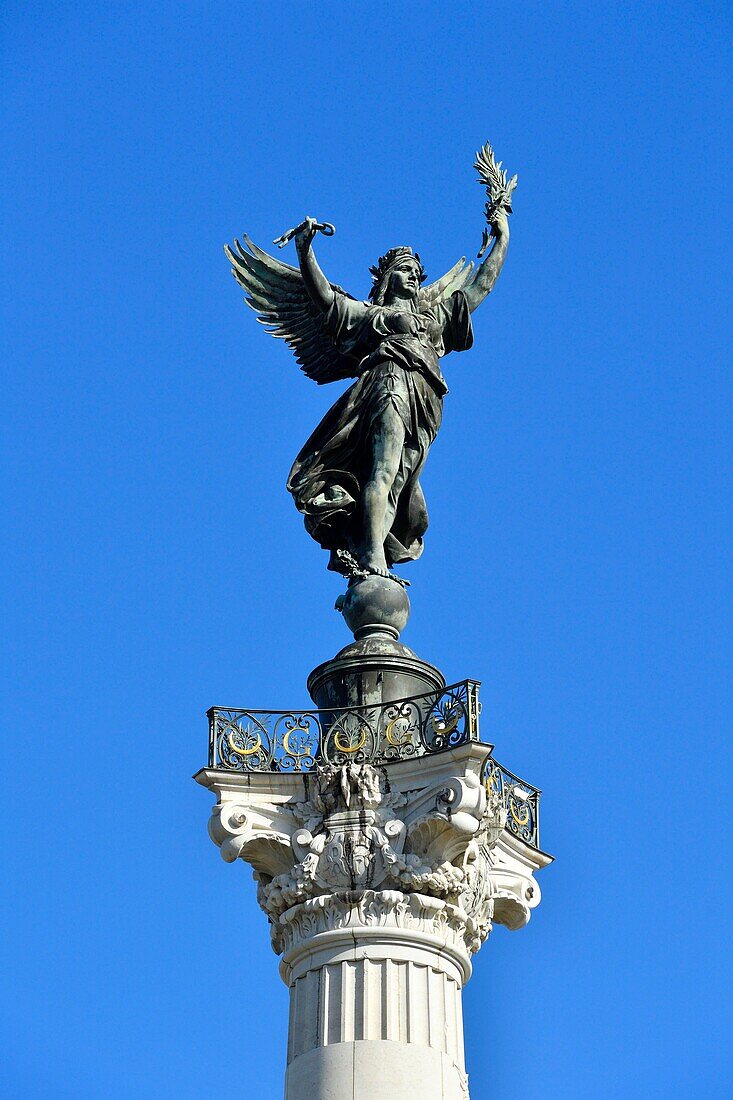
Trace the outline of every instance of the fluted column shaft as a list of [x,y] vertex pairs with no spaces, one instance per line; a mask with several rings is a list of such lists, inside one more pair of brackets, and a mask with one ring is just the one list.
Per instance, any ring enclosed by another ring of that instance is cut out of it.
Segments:
[[468,960],[446,954],[446,940],[427,930],[393,929],[376,939],[385,928],[346,927],[342,931],[324,932],[288,954],[297,958],[292,966],[286,955],[281,969],[290,982],[290,1010],[285,1100],[367,1100],[394,1092],[427,1100],[466,1100],[468,1092],[465,1072],[461,997],[464,976],[470,968]]

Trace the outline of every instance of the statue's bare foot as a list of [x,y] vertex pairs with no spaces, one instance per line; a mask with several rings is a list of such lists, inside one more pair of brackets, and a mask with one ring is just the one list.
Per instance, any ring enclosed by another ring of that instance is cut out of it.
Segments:
[[365,554],[360,557],[359,564],[361,568],[370,574],[379,576],[390,577],[390,573],[387,565],[385,556],[377,554]]
[[395,581],[404,587],[409,586],[409,582],[391,572],[386,563],[386,558],[382,555],[363,555],[360,560],[360,567],[369,574],[383,577],[390,580]]
[[[387,567],[385,558],[365,556],[358,560],[351,552],[339,549],[336,553],[336,557],[339,563],[340,571],[347,577],[351,579],[363,579],[369,576],[381,576],[396,582],[403,587],[409,586],[410,582],[394,574]],[[336,609],[341,610],[337,601]]]

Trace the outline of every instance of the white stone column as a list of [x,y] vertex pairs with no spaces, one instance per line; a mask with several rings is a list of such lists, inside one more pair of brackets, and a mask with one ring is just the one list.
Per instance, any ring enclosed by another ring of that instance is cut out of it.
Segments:
[[206,768],[195,777],[219,796],[210,821],[210,834],[228,862],[241,858],[252,864],[258,883],[258,900],[269,918],[273,948],[282,956],[280,972],[291,993],[285,1100],[374,1100],[393,1092],[426,1100],[468,1100],[464,1057],[461,991],[471,972],[471,958],[488,936],[494,920],[515,929],[524,924],[541,897],[533,873],[551,859],[506,830],[506,809],[483,776],[490,747],[473,741],[454,750],[374,767],[368,764],[324,767],[310,774],[233,773]]
[[462,937],[464,918],[456,906],[425,895],[369,890],[354,902],[335,895],[302,903],[285,913],[288,943],[281,967],[291,995],[286,1100],[376,1097],[391,1089],[426,1100],[464,1100],[468,1093],[464,1066],[461,989],[470,972],[470,961]]

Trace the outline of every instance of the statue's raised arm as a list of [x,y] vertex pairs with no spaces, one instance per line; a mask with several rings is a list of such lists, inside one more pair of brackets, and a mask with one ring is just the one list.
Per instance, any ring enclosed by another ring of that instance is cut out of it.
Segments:
[[334,303],[334,289],[319,267],[311,246],[319,224],[315,219],[308,216],[296,232],[295,239],[301,272],[307,292],[316,307],[323,313],[327,312]]
[[516,174],[509,180],[501,162],[496,162],[491,145],[487,142],[477,153],[474,167],[479,173],[479,181],[486,188],[487,196],[485,211],[487,226],[484,230],[479,259],[486,252],[489,242],[493,240],[493,248],[478,269],[471,283],[465,290],[469,308],[473,312],[492,290],[501,271],[507,252],[509,237],[508,215],[512,213],[512,196],[518,180]]
[[[511,193],[517,177],[509,184],[487,145],[476,161],[490,197],[485,211],[494,247],[478,268],[462,259],[439,280],[427,286],[420,256],[405,245],[391,249],[371,268],[372,286],[366,301],[356,300],[327,279],[316,260],[311,243],[319,230],[331,235],[334,227],[309,217],[277,241],[281,246],[294,237],[300,268],[292,268],[261,251],[247,238],[226,249],[234,275],[247,292],[246,299],[268,329],[290,345],[305,374],[320,384],[352,377],[356,380],[327,413],[294,462],[287,483],[310,534],[330,555],[329,567],[352,578],[376,575],[406,583],[391,572],[393,565],[416,559],[421,554],[429,517],[419,479],[431,444],[440,426],[446,386],[439,360],[450,352],[470,349],[473,339],[470,315],[493,288],[506,256]],[[487,183],[485,172],[496,173]]]
[[[357,364],[339,352],[324,330],[323,310],[315,303],[300,271],[267,254],[244,235],[242,244],[236,239],[232,247],[225,245],[225,252],[232,266],[232,274],[246,291],[245,301],[257,314],[259,319],[270,333],[288,343],[304,373],[319,384],[358,376]],[[337,289],[328,284],[331,295]],[[327,281],[319,269],[320,278]]]
[[509,227],[507,214],[502,208],[495,212],[491,225],[491,236],[494,243],[489,253],[478,268],[472,280],[464,289],[469,309],[472,313],[482,303],[494,287],[503,266],[506,257],[509,239]]

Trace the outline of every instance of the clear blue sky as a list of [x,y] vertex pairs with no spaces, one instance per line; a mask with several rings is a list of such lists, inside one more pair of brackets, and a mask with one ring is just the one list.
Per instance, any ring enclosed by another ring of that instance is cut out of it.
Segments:
[[509,259],[495,292],[476,317],[476,348],[443,364],[451,391],[424,481],[432,518],[424,557],[409,572],[414,612],[404,640],[452,678],[483,679],[483,732],[505,764],[543,788],[543,844],[559,858],[542,876],[543,904],[525,931],[494,930],[465,995],[472,1100],[502,1097],[705,1097],[730,1086],[729,949],[729,589],[727,313],[730,306],[730,116],[725,105],[731,22],[724,3],[49,3],[5,2],[2,15],[4,87],[3,343],[8,399],[4,416],[5,762],[0,1094],[12,1100],[229,1096],[279,1098],[285,1061],[286,998],[247,866],[225,866],[205,834],[211,797],[189,779],[206,758],[205,708],[210,705],[306,706],[305,675],[349,640],[331,605],[341,586],[304,530],[283,485],[293,457],[338,390],[314,387],[245,309],[220,247],[244,230],[265,245],[308,212],[337,224],[336,237],[316,243],[325,271],[360,297],[368,291],[368,266],[390,245],[412,243],[434,276],[480,243],[483,197],[470,163],[487,137],[519,178]]

